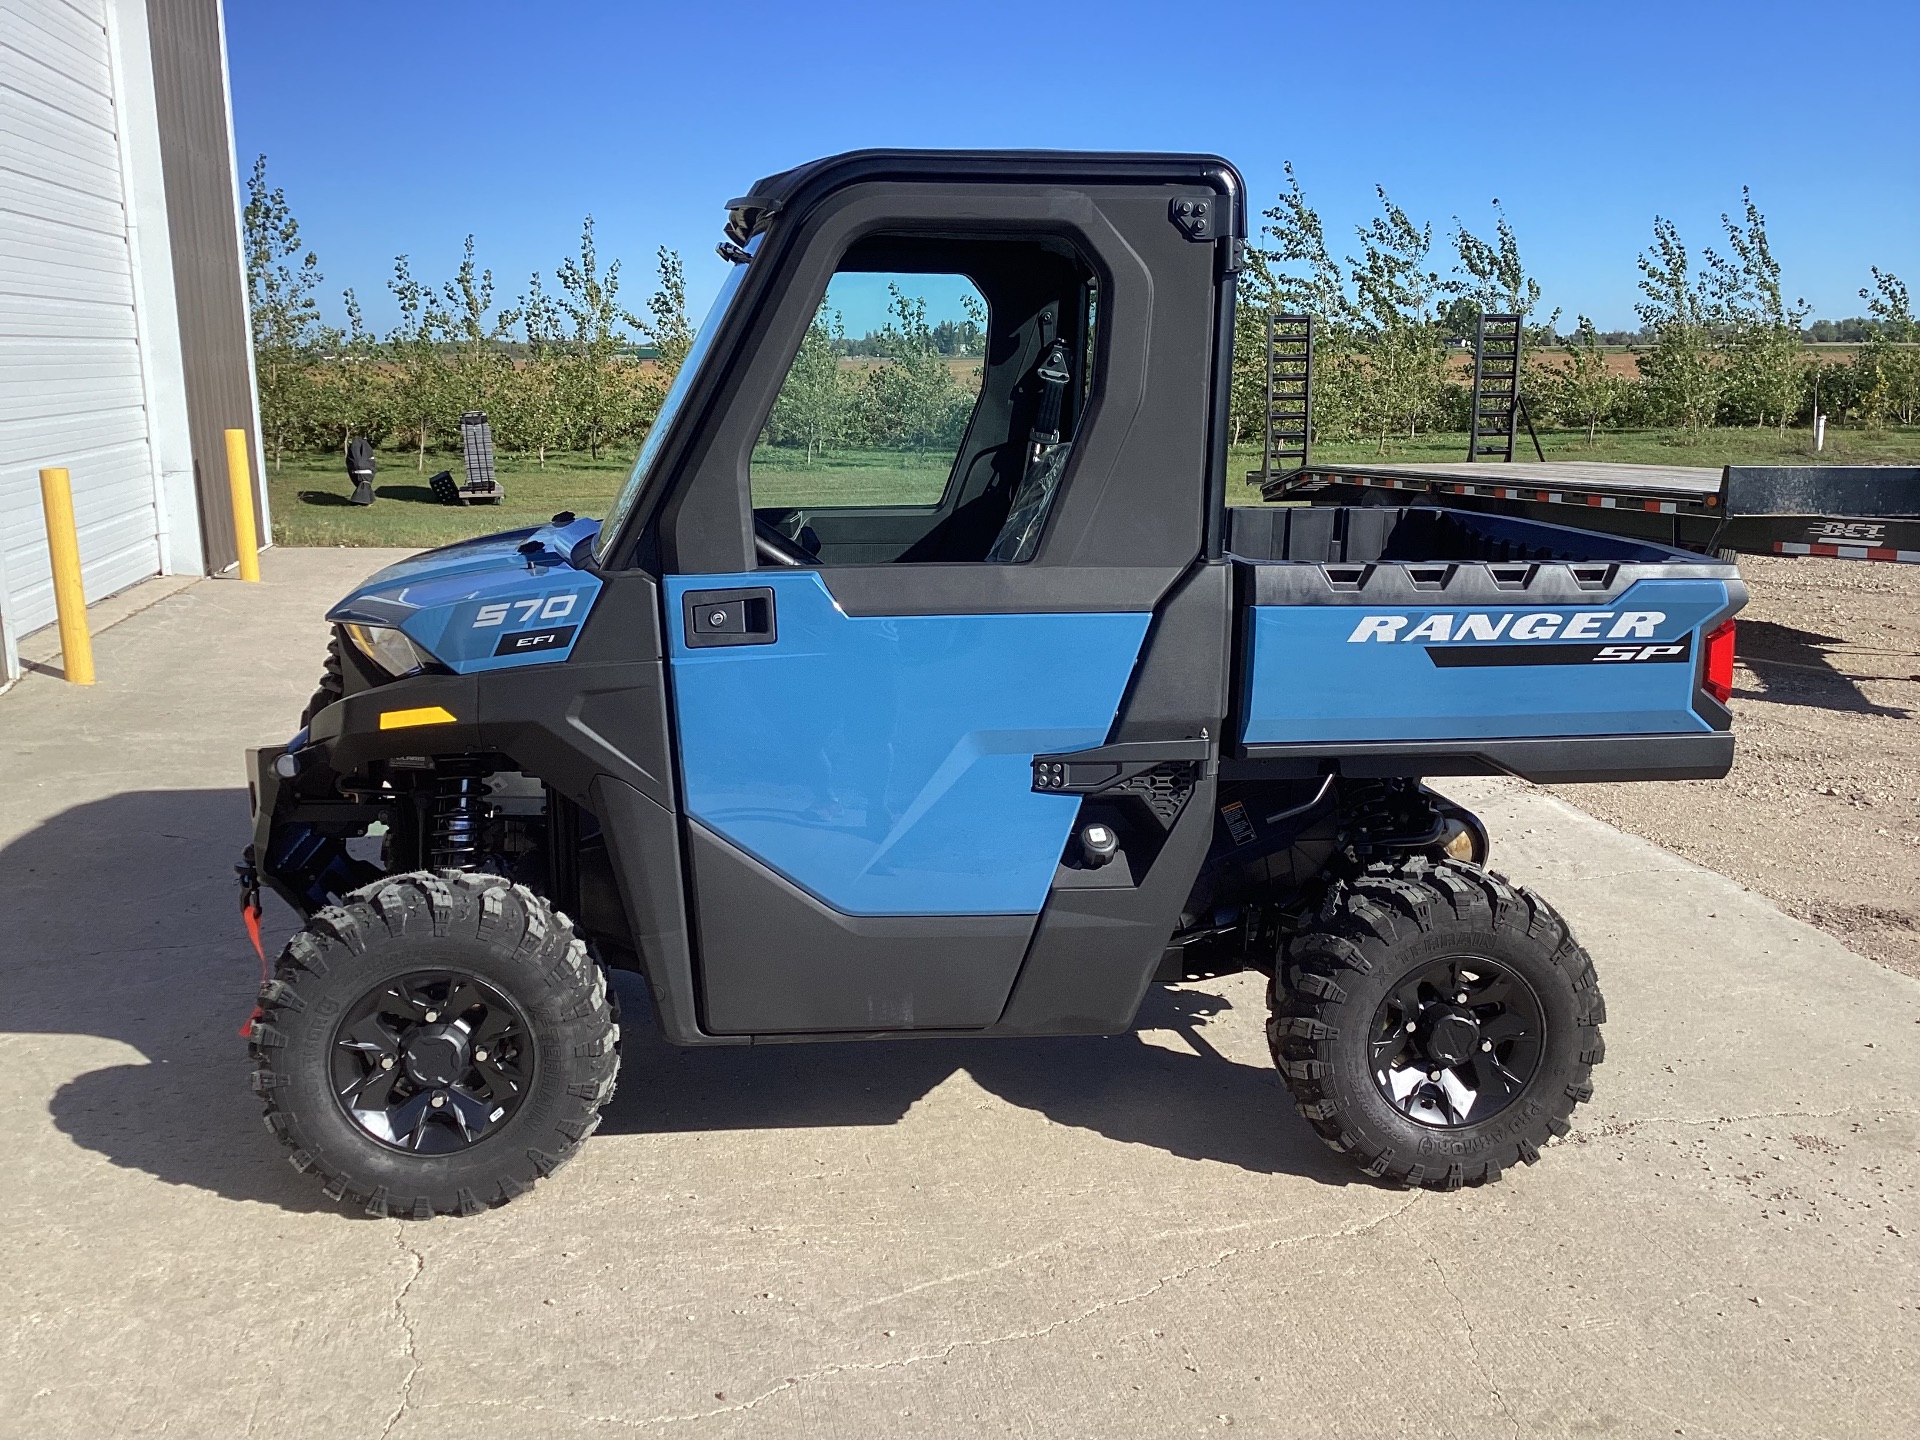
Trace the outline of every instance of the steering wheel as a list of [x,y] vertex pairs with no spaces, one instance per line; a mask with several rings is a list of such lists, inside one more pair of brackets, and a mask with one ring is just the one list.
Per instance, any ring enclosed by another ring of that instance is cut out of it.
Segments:
[[757,560],[759,564],[798,568],[809,567],[817,563],[817,557],[808,552],[800,543],[786,535],[772,524],[756,516],[754,520],[754,543]]

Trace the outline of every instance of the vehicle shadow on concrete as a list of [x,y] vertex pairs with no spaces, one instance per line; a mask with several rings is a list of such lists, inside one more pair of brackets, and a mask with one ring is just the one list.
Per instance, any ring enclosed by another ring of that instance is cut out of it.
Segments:
[[1859,681],[1872,678],[1851,673],[1842,668],[1848,658],[1846,638],[1825,635],[1767,621],[1740,621],[1735,654],[1761,678],[1764,689],[1736,691],[1743,698],[1892,718],[1911,718],[1911,709],[1882,705],[1870,699],[1859,687]]
[[[340,1210],[295,1170],[263,1127],[240,1027],[252,1005],[260,968],[241,927],[232,867],[247,833],[247,793],[238,789],[131,792],[72,807],[0,848],[0,1029],[18,1034],[91,1036],[130,1047],[58,1085],[47,1103],[54,1125],[77,1145],[123,1167],[225,1196],[302,1212]],[[1343,1184],[1351,1177],[1293,1113],[1274,1072],[1226,1060],[1205,1043],[1205,1022],[1228,1002],[1194,987],[1150,993],[1140,1026],[1183,1034],[1192,1054],[1149,1045],[1134,1035],[1100,1039],[872,1042],[683,1050],[659,1038],[640,977],[621,974],[626,1039],[619,1091],[607,1112],[601,1134],[892,1124],[958,1070],[1007,1101],[1066,1125],[1187,1158]],[[269,900],[268,957],[295,925],[292,912]]]
[[619,976],[625,1039],[619,1090],[603,1116],[602,1135],[897,1123],[912,1105],[959,1071],[1010,1104],[1043,1114],[1055,1123],[1166,1151],[1181,1158],[1219,1162],[1260,1173],[1294,1174],[1331,1184],[1350,1184],[1353,1171],[1322,1145],[1298,1117],[1276,1072],[1269,1065],[1247,1066],[1220,1055],[1206,1039],[1206,1021],[1232,1008],[1228,1000],[1197,987],[1151,988],[1137,1019],[1138,1030],[1172,1036],[1185,1052],[1145,1042],[1139,1032],[1109,1037],[968,1040],[938,1039],[686,1049],[665,1044],[652,1022],[643,982]]

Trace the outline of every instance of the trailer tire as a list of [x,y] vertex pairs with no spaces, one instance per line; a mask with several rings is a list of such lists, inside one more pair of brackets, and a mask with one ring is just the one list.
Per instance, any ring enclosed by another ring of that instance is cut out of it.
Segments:
[[1494,1182],[1515,1162],[1535,1163],[1543,1146],[1568,1132],[1570,1115],[1592,1095],[1591,1070],[1603,1057],[1604,1004],[1591,960],[1554,909],[1529,891],[1473,864],[1420,857],[1371,868],[1355,881],[1336,883],[1309,928],[1286,941],[1270,990],[1269,1047],[1300,1112],[1324,1142],[1385,1183],[1443,1189]]
[[295,1169],[317,1176],[328,1196],[376,1215],[424,1219],[436,1214],[471,1214],[516,1198],[568,1160],[595,1129],[617,1079],[619,1029],[607,977],[564,917],[534,892],[494,875],[439,870],[383,878],[315,914],[284,948],[251,1028],[252,1086],[264,1103],[267,1128],[288,1148]]

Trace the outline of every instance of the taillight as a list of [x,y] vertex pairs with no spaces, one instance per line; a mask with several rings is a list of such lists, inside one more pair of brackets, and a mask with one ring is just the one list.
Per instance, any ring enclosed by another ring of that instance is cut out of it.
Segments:
[[1735,622],[1728,618],[1706,636],[1704,647],[1704,663],[1703,684],[1708,693],[1723,704],[1729,703],[1732,694],[1735,647]]

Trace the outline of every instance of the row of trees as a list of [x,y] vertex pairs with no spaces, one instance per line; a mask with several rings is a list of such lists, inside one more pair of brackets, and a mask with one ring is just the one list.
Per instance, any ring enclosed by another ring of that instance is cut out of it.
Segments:
[[[982,365],[955,356],[978,356],[987,315],[976,299],[964,295],[965,322],[928,324],[926,300],[889,283],[888,319],[882,328],[860,341],[848,342],[841,316],[824,303],[811,325],[769,417],[765,437],[769,444],[803,449],[809,462],[820,452],[846,446],[957,450],[978,392]],[[850,353],[873,357],[876,363],[863,366],[845,362]]]
[[[1820,410],[1843,423],[1920,424],[1920,330],[1905,283],[1875,268],[1859,347],[1845,364],[1815,363],[1805,345],[1806,304],[1788,300],[1759,207],[1745,191],[1740,216],[1723,215],[1724,246],[1692,257],[1673,222],[1656,217],[1651,246],[1639,257],[1640,319],[1630,374],[1584,315],[1563,335],[1496,200],[1491,234],[1478,234],[1456,219],[1443,245],[1376,186],[1379,212],[1356,230],[1357,252],[1337,257],[1291,166],[1242,275],[1232,405],[1236,441],[1257,442],[1265,402],[1264,333],[1268,313],[1310,312],[1318,318],[1314,423],[1322,438],[1368,438],[1384,450],[1398,437],[1467,428],[1469,374],[1457,349],[1481,313],[1519,313],[1525,320],[1524,392],[1536,423],[1574,428],[1790,424]],[[462,411],[486,410],[502,449],[532,455],[631,447],[646,433],[692,340],[681,259],[662,247],[654,287],[636,314],[621,297],[621,262],[601,262],[589,216],[576,251],[504,304],[469,235],[454,276],[436,285],[419,277],[401,255],[388,282],[400,319],[384,336],[369,331],[353,290],[343,293],[344,328],[327,324],[318,305],[322,274],[262,156],[249,176],[245,230],[263,430],[275,466],[287,450],[335,449],[353,434],[412,448],[422,469],[429,450],[454,438]],[[823,305],[767,426],[767,440],[814,454],[843,446],[943,446],[957,441],[976,393],[986,317],[975,301],[961,320],[928,321],[926,300],[893,289],[884,327],[855,340]]]
[[552,450],[600,450],[632,443],[646,432],[692,339],[681,260],[668,248],[658,251],[656,286],[637,315],[621,299],[621,262],[601,263],[591,215],[584,220],[578,250],[556,265],[551,288],[539,272],[512,303],[498,304],[493,273],[479,265],[470,235],[453,278],[436,285],[416,276],[406,255],[398,256],[389,283],[400,321],[383,336],[368,330],[355,292],[343,293],[345,328],[325,324],[317,300],[322,277],[316,255],[302,248],[298,225],[280,188],[269,186],[262,156],[249,177],[244,223],[262,423],[273,464],[289,450],[337,448],[354,434],[412,447],[422,469],[429,449],[454,437],[463,411],[486,411],[501,448],[545,457]]
[[1816,365],[1805,346],[1807,306],[1787,299],[1761,211],[1744,189],[1741,215],[1723,215],[1724,250],[1705,249],[1696,264],[1672,221],[1656,217],[1652,245],[1639,258],[1639,332],[1631,375],[1610,364],[1603,339],[1584,315],[1563,336],[1558,309],[1542,314],[1542,286],[1527,270],[1515,232],[1496,199],[1492,235],[1475,234],[1456,218],[1448,238],[1452,264],[1441,272],[1432,224],[1417,223],[1378,186],[1379,213],[1356,231],[1358,253],[1336,257],[1289,164],[1285,184],[1242,273],[1233,411],[1237,439],[1257,439],[1265,400],[1264,335],[1268,313],[1312,313],[1318,325],[1313,409],[1316,432],[1329,438],[1368,438],[1385,450],[1395,437],[1467,427],[1469,375],[1454,348],[1484,312],[1523,316],[1523,392],[1536,422],[1595,430],[1604,426],[1786,425],[1820,410],[1841,420],[1907,425],[1920,417],[1920,336],[1906,285],[1874,268],[1863,347],[1844,365]]
[[[263,156],[249,176],[245,226],[263,429],[276,468],[285,452],[339,447],[354,434],[411,448],[421,469],[431,448],[455,437],[460,413],[480,409],[490,416],[499,448],[531,455],[634,446],[652,423],[692,339],[681,258],[665,247],[658,252],[656,285],[637,314],[621,298],[621,263],[600,260],[591,216],[584,221],[578,251],[556,265],[551,284],[538,272],[510,303],[498,303],[493,273],[479,264],[470,235],[453,278],[436,285],[417,277],[407,256],[397,257],[389,286],[401,318],[384,336],[369,331],[353,290],[343,293],[344,328],[325,324],[318,299],[323,277],[281,189],[269,185]],[[844,446],[956,447],[977,393],[987,316],[975,297],[962,297],[964,318],[929,321],[926,300],[891,286],[887,322],[869,335],[849,340],[841,317],[823,304],[770,418],[766,440],[815,454]]]

